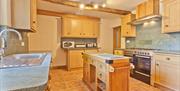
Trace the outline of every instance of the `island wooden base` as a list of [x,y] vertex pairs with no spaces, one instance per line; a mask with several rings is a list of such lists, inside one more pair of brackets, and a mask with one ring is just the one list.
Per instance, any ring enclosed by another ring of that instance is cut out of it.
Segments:
[[[124,58],[113,60],[113,62],[109,64],[108,63],[104,63],[101,61],[97,60],[92,56],[85,54],[83,56],[84,61],[83,62],[83,79],[84,83],[88,86],[91,91],[129,91],[129,85],[130,69],[130,65],[129,58]],[[112,69],[111,71],[109,67],[112,67]],[[110,61],[112,61],[111,59]]]

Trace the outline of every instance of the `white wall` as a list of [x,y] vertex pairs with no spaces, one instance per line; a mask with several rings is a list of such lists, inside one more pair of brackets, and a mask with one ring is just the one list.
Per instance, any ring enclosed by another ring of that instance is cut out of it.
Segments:
[[[120,16],[119,18],[107,19],[101,19],[100,30],[99,45],[100,48],[101,46],[101,50],[99,51],[104,52],[112,53],[113,51],[113,27],[117,27],[117,26],[121,25],[121,21]],[[125,44],[123,39],[121,40],[123,40],[121,44],[123,44],[122,47],[124,47],[124,43]]]
[[61,26],[60,21],[61,19],[57,17],[46,16],[42,15],[38,15],[38,17],[37,32],[35,33],[30,33],[29,36],[29,51],[32,52],[36,52],[41,51],[39,52],[46,51],[44,52],[48,51],[52,53],[53,57],[53,64],[54,66],[63,65],[65,64],[65,55],[64,51],[61,50],[60,43],[60,34]]

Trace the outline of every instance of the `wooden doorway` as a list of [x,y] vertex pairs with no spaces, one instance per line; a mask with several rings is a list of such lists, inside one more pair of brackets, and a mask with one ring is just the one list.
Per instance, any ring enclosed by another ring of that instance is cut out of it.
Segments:
[[114,27],[113,30],[113,49],[120,48],[121,48],[121,26],[116,26],[118,27]]

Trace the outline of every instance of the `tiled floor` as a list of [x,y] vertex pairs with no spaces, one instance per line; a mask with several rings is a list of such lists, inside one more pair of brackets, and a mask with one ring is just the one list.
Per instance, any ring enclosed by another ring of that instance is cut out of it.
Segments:
[[[83,83],[82,78],[82,72],[83,72],[82,70],[68,71],[61,69],[55,69],[51,70],[51,75],[52,79],[50,85],[51,83],[51,91],[89,91],[86,85]],[[130,91],[161,91],[158,89],[153,87],[136,80],[131,78],[130,81]]]

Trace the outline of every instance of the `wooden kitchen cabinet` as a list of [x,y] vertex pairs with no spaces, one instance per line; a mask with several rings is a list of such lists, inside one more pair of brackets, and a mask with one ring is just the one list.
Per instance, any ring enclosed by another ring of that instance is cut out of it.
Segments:
[[179,88],[180,84],[180,55],[165,54],[161,53],[163,54],[156,54],[155,57],[155,85],[158,85],[163,86],[169,89],[176,91],[180,91],[180,86]]
[[68,37],[77,37],[82,35],[82,30],[83,32],[82,27],[83,27],[82,24],[83,24],[80,19],[76,18],[64,17],[63,20],[63,27],[62,25],[63,30],[62,34],[64,38],[65,36]]
[[30,29],[32,31],[36,31],[37,29],[37,0],[11,0],[11,20],[12,26],[13,28],[22,29],[28,29],[28,30]]
[[67,60],[68,58],[67,64],[68,70],[70,70],[74,68],[82,68],[83,66],[83,62],[82,53],[85,51],[83,50],[69,50],[68,52],[68,56]]
[[74,17],[63,17],[62,24],[62,37],[69,37],[84,38],[97,38],[99,34],[99,19],[90,18]]
[[135,15],[133,14],[129,14],[124,16],[120,19],[122,19],[121,32],[123,37],[136,37],[136,31],[135,26],[134,26],[130,24],[127,23],[129,23],[133,20],[135,19]]
[[[83,62],[83,58],[82,53],[85,52],[90,52],[94,53],[98,52],[98,49],[77,49],[79,50],[73,49],[75,50],[71,49],[73,50],[67,50],[67,69],[69,70],[78,68],[82,68],[84,65],[87,69],[87,64],[84,64]],[[85,63],[87,63],[86,61]]]
[[136,8],[136,19],[143,18],[147,16],[154,15],[158,15],[159,13],[159,7],[160,9],[159,2],[161,1],[157,0],[148,0],[143,3],[139,4]]
[[162,27],[162,32],[165,33],[180,32],[180,0],[164,0],[163,3],[164,10],[163,15],[163,20],[162,18],[163,22]]
[[10,12],[11,6],[10,1],[12,0],[0,0],[0,25],[11,26],[11,14],[10,16],[11,10]]
[[142,17],[146,16],[146,2],[144,3],[139,4],[136,8],[136,19],[142,18]]

